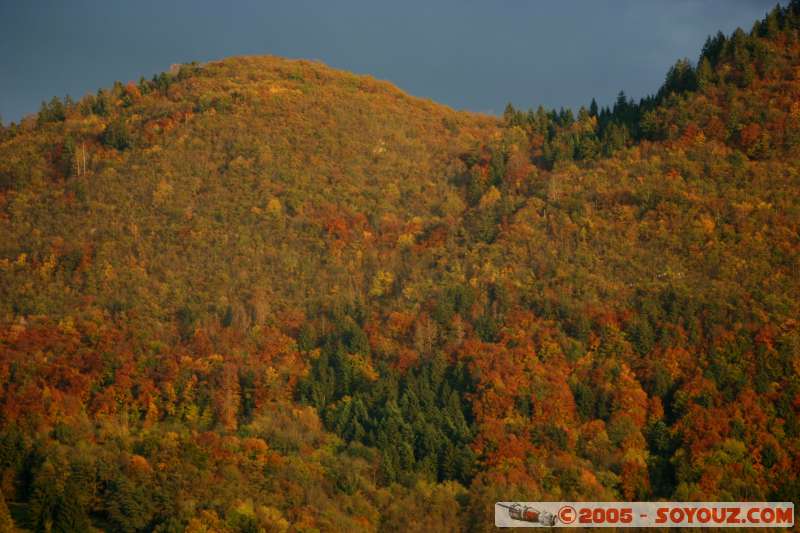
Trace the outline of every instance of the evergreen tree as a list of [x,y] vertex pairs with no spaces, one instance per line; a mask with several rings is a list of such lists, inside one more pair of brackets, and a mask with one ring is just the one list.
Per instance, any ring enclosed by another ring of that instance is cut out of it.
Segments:
[[64,103],[59,98],[54,96],[49,103],[42,101],[40,109],[37,119],[37,124],[41,126],[41,125],[52,122],[60,122],[65,120],[66,116],[66,109]]
[[72,137],[68,137],[65,141],[60,152],[57,163],[61,174],[65,177],[69,177],[75,173],[75,158],[76,148],[74,140]]
[[123,118],[118,118],[107,125],[101,136],[101,142],[105,145],[121,151],[131,146],[131,136],[126,123]]
[[110,104],[108,101],[108,97],[106,91],[98,90],[97,94],[91,101],[91,109],[92,113],[101,116],[106,116],[110,109]]
[[2,490],[0,488],[0,531],[10,533],[16,530],[15,526],[8,507],[4,498]]
[[58,502],[57,506],[54,513],[52,531],[55,533],[81,533],[89,530],[90,524],[89,518],[87,513],[88,499],[83,492],[83,487],[79,485],[71,478],[67,483],[64,491]]
[[154,500],[151,487],[137,483],[118,472],[112,479],[106,481],[106,489],[102,495],[103,508],[105,516],[114,531],[129,533],[146,529],[156,511],[156,504]]
[[61,498],[64,484],[61,475],[51,461],[47,460],[37,472],[32,489],[32,493],[27,510],[29,526],[35,531],[51,531]]
[[725,35],[720,31],[713,37],[709,36],[706,41],[702,49],[701,55],[701,59],[704,58],[708,59],[712,66],[716,66],[726,45],[727,39]]
[[668,96],[673,93],[682,93],[696,90],[698,86],[697,75],[691,63],[688,59],[685,58],[678,61],[669,69],[664,83],[658,93],[658,99],[660,100]]
[[698,88],[702,89],[713,83],[713,79],[714,73],[709,60],[707,57],[702,57],[698,65],[696,78]]
[[626,126],[615,122],[611,122],[604,132],[602,140],[602,151],[604,155],[609,156],[620,149],[626,146],[630,135]]
[[512,125],[514,122],[517,113],[511,102],[508,102],[504,110],[503,116],[504,120],[507,125]]

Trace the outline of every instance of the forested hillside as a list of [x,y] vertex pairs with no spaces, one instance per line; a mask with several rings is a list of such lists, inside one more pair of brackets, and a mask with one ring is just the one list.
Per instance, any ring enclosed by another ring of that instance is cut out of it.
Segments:
[[800,2],[794,0],[745,31],[709,38],[697,61],[678,60],[657,93],[636,103],[622,93],[612,107],[521,111],[509,106],[501,118],[461,112],[407,95],[389,84],[305,61],[250,56],[176,67],[151,79],[116,85],[75,101],[53,98],[36,115],[0,130],[0,529],[71,532],[446,531],[492,531],[495,500],[800,500]]

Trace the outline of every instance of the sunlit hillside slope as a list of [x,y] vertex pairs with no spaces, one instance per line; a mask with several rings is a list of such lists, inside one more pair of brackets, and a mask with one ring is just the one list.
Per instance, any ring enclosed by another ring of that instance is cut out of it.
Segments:
[[177,67],[152,79],[117,85],[76,101],[54,99],[21,123],[0,129],[0,526],[40,531],[491,531],[494,500],[797,500],[800,496],[800,34],[800,3],[792,2],[745,31],[709,39],[697,62],[678,61],[659,92],[637,103],[621,95],[612,107],[552,111],[507,109],[502,118],[460,112],[406,94],[387,83],[334,70],[314,62],[251,56]]

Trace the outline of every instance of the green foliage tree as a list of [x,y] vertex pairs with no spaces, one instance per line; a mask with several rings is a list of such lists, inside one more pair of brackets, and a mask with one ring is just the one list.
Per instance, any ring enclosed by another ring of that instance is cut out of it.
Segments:
[[8,507],[4,498],[1,489],[0,492],[0,530],[5,531],[11,533],[17,530],[16,528]]
[[63,122],[66,117],[66,106],[59,98],[54,96],[48,103],[42,102],[37,118],[37,122],[40,126],[52,122]]
[[105,128],[100,137],[100,141],[107,146],[121,151],[129,148],[132,144],[132,137],[126,122],[123,118],[118,118],[108,124]]

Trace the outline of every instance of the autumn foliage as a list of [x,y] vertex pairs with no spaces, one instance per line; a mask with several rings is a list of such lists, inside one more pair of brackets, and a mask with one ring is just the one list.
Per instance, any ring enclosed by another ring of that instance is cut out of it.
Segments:
[[265,57],[240,57],[178,69],[71,101],[46,102],[37,116],[0,130],[0,526],[40,531],[346,531],[493,530],[492,503],[498,500],[633,500],[640,499],[797,501],[800,496],[800,182],[800,4],[792,1],[746,31],[710,38],[697,62],[678,61],[657,93],[636,103],[622,95],[611,107],[556,111],[507,109],[502,118],[460,112],[406,95],[387,83],[330,69],[318,63]]

